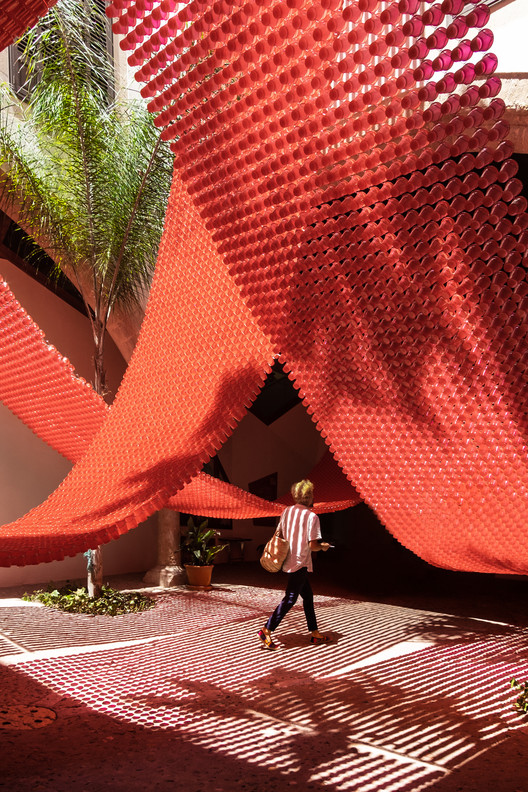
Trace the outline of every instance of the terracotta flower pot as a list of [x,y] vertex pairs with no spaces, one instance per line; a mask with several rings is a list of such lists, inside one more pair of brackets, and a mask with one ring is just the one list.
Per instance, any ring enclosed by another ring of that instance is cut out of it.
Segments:
[[184,564],[188,580],[190,586],[194,586],[206,588],[210,587],[213,565],[199,566],[190,565]]

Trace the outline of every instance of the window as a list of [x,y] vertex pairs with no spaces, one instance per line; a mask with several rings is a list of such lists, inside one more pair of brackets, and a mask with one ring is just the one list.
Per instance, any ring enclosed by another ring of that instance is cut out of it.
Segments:
[[18,98],[25,99],[31,86],[28,80],[26,63],[24,58],[25,40],[22,38],[8,48],[9,56],[9,78],[11,86]]

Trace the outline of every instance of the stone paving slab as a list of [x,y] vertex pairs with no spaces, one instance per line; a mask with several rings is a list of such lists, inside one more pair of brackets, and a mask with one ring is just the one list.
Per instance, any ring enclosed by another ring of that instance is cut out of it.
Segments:
[[[526,792],[527,736],[517,731],[525,722],[513,711],[509,678],[528,676],[528,629],[335,596],[315,597],[321,628],[331,633],[332,644],[320,647],[309,646],[301,607],[294,608],[277,633],[281,648],[274,653],[262,649],[255,634],[279,597],[277,590],[223,583],[210,593],[175,591],[161,593],[155,611],[112,618],[58,614],[45,608],[0,604],[0,629],[9,632],[7,639],[27,649],[0,657],[0,708],[26,707],[54,712],[43,727],[21,730],[0,726],[0,789],[27,791],[116,790],[250,792],[291,789],[399,792],[477,790],[483,792]],[[501,756],[508,763],[499,779],[493,771]],[[455,785],[475,782],[477,766],[485,773],[476,787]]]

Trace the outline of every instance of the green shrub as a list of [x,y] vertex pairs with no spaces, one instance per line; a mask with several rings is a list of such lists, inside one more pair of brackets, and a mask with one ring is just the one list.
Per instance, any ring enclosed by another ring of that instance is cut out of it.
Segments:
[[46,590],[39,590],[23,596],[25,601],[36,601],[53,608],[72,613],[81,613],[91,615],[104,615],[113,616],[136,612],[142,612],[152,607],[155,603],[153,599],[137,592],[122,592],[114,590],[107,585],[103,585],[100,597],[96,598],[90,598],[85,587],[75,588],[69,583],[59,589],[50,587]]
[[526,713],[528,712],[528,681],[519,682],[514,678],[512,678],[510,684],[511,688],[515,689],[519,694],[516,700],[514,705],[515,709],[519,712]]

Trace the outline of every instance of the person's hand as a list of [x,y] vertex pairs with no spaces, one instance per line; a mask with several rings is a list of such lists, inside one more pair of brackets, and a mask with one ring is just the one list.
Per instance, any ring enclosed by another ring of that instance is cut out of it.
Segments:
[[330,547],[330,544],[326,542],[322,542],[321,541],[320,546],[323,551],[327,551]]

